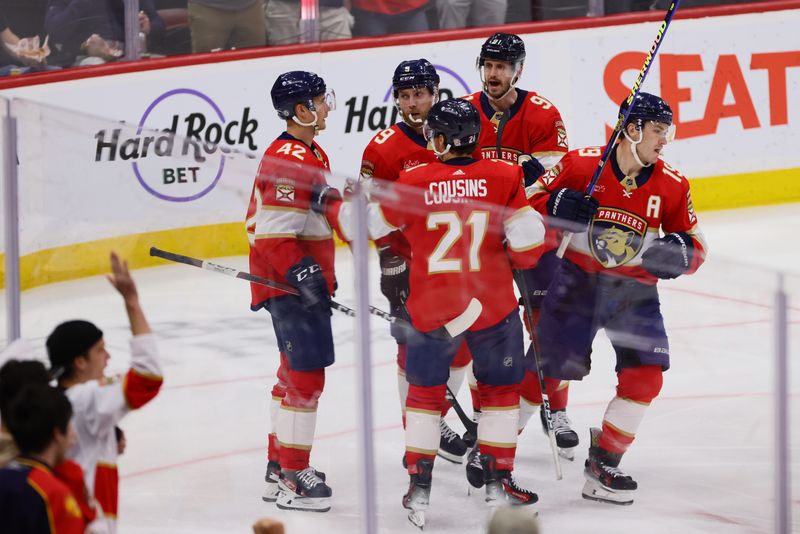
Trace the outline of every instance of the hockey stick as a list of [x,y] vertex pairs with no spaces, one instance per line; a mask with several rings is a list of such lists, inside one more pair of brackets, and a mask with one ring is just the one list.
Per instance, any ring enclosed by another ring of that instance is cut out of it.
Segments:
[[[273,288],[288,294],[299,295],[298,291],[292,286],[243,271],[184,255],[174,253],[151,247],[149,255],[167,260],[192,266]],[[456,337],[468,329],[478,318],[482,311],[482,305],[478,299],[472,298],[467,307],[460,315],[447,323],[441,328],[451,337]],[[377,316],[391,323],[410,326],[406,322],[370,305],[369,313]],[[331,307],[351,317],[355,317],[356,311],[332,300]]]
[[546,385],[542,368],[541,361],[539,357],[533,317],[533,308],[522,273],[516,277],[523,300],[525,314],[527,319],[530,330],[531,349],[537,369],[537,374],[541,391],[542,403],[542,409],[544,410],[547,427],[547,432],[553,456],[557,480],[561,480],[563,477],[553,425],[552,413],[550,406],[549,396],[546,391]]
[[473,420],[467,416],[451,389],[446,385],[446,398],[451,404],[459,419],[467,432],[469,432],[477,437],[477,432],[478,424]]
[[[624,109],[620,110],[617,122],[598,163],[586,191],[586,196],[591,196],[611,154],[612,150],[622,131],[623,126],[627,120],[632,110],[632,104],[639,93],[648,72],[664,38],[675,12],[681,0],[674,0],[670,5],[660,26],[658,32],[651,48],[625,102]],[[574,233],[566,230],[557,252],[557,257],[562,258]]]

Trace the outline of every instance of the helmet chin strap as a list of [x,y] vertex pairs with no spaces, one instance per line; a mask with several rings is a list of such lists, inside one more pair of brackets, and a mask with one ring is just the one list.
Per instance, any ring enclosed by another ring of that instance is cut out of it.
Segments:
[[319,128],[318,123],[318,116],[316,110],[310,110],[313,116],[313,121],[309,122],[310,123],[305,123],[301,121],[295,116],[292,117],[292,120],[297,124],[304,127],[308,127],[313,126],[316,132]]
[[628,133],[627,128],[623,129],[623,134],[630,144],[630,149],[633,156],[635,160],[638,165],[644,168],[651,166],[653,164],[642,162],[638,154],[637,145],[641,143],[643,139],[643,125],[641,124],[641,120],[638,120],[638,126],[639,136],[638,140],[634,140]]
[[434,153],[437,157],[441,157],[449,152],[451,148],[451,144],[449,143],[446,144],[444,150],[440,152],[436,149],[436,145],[435,141],[430,144]]

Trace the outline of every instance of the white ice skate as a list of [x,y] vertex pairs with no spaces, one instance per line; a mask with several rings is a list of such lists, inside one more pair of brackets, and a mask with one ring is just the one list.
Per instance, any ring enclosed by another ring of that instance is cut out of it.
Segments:
[[279,482],[280,491],[277,497],[276,506],[281,509],[320,512],[326,512],[330,510],[331,489],[311,466],[303,470],[294,472],[290,471],[283,472]]
[[633,503],[633,496],[638,484],[629,476],[625,474],[618,468],[622,455],[609,452],[598,446],[601,430],[593,427],[590,431],[591,443],[588,458],[585,463],[584,473],[586,481],[581,494],[585,499],[621,505],[629,505]]
[[[571,427],[571,421],[567,415],[565,410],[558,410],[556,411],[551,411],[554,432],[559,456],[569,461],[573,461],[575,457],[575,449],[579,443],[579,439],[577,434]],[[544,408],[540,408],[540,416],[543,432],[547,435],[547,423]]]
[[408,518],[413,525],[422,530],[424,529],[426,522],[426,511],[429,506],[433,464],[432,460],[425,459],[417,462],[418,473],[410,475],[410,484],[408,492],[404,496],[402,501],[404,508],[409,509]]

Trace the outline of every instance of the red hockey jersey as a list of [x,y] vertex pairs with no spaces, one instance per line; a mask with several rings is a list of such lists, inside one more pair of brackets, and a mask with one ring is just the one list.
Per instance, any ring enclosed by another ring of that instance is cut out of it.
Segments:
[[437,160],[435,154],[428,148],[428,144],[422,135],[418,134],[405,123],[398,123],[377,133],[366,147],[363,154],[360,173],[363,178],[374,178],[384,180],[393,181],[397,179],[401,171],[425,163],[431,163]]
[[[425,163],[436,162],[437,158],[433,151],[428,149],[428,145],[423,136],[417,133],[405,123],[396,123],[391,127],[376,134],[365,149],[362,159],[360,174],[362,178],[372,178],[389,181],[396,181],[401,171]],[[398,231],[376,241],[376,245],[380,248],[388,246],[397,254],[410,259],[410,251],[407,241]]]
[[516,101],[508,111],[509,117],[503,128],[499,156],[497,147],[498,143],[497,134],[500,121],[499,114],[491,107],[488,97],[481,91],[463,97],[478,108],[481,119],[481,132],[475,157],[497,159],[516,163],[519,155],[523,153],[531,154],[537,158],[546,169],[552,166],[568,151],[568,141],[565,127],[559,111],[550,101],[534,92],[517,89],[518,96]]
[[[310,147],[284,131],[265,151],[254,184],[247,213],[246,228],[250,244],[249,264],[251,273],[278,282],[287,283],[284,276],[291,266],[297,263],[303,256],[310,256],[319,264],[328,283],[329,292],[333,293],[335,248],[332,231],[325,218],[309,210],[310,191],[313,185],[327,182],[325,177],[329,170],[329,160],[324,151],[314,142]],[[257,284],[251,283],[251,309],[256,310],[262,307],[268,298],[286,294],[281,291]]]
[[[692,237],[694,248],[693,261],[687,274],[694,272],[704,261],[706,247],[692,204],[688,180],[678,171],[662,160],[643,170],[636,179],[626,177],[617,164],[615,151],[611,156],[598,181],[593,194],[601,205],[587,231],[574,235],[564,256],[588,272],[613,271],[621,275],[633,277],[647,284],[655,284],[658,279],[641,267],[641,255],[660,235],[660,230],[665,233],[684,232]],[[561,188],[583,191],[587,188],[602,153],[602,147],[592,147],[571,151],[527,190],[531,205],[541,213],[547,214],[547,202],[552,192]]]
[[414,326],[420,331],[430,331],[442,326],[462,313],[473,297],[481,301],[484,311],[469,330],[481,330],[496,324],[518,306],[513,287],[512,268],[528,268],[536,264],[543,248],[544,229],[541,218],[526,202],[521,184],[522,172],[519,166],[496,161],[460,158],[449,161],[425,164],[403,171],[388,192],[383,194],[379,205],[371,205],[369,220],[372,237],[378,238],[400,228],[411,246],[412,258],[409,296],[407,306]]

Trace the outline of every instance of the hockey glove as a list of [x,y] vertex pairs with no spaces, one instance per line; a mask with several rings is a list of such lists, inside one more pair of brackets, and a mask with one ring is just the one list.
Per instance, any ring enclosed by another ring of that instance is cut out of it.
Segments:
[[547,208],[548,214],[554,217],[570,223],[569,231],[578,232],[584,231],[596,213],[599,207],[599,203],[595,198],[588,195],[583,192],[565,188],[561,188],[552,192],[547,202]]
[[311,210],[324,216],[326,211],[327,203],[331,200],[341,200],[341,195],[337,189],[327,184],[316,184],[312,187],[310,199],[310,206]]
[[405,303],[409,293],[409,270],[406,261],[401,257],[394,254],[390,248],[383,248],[379,253],[381,272],[380,285],[381,293],[388,299],[393,316],[407,318],[407,314],[405,310]]
[[518,161],[523,170],[524,176],[524,187],[528,187],[536,182],[545,172],[543,165],[534,157],[528,154],[523,154],[519,156]]
[[324,277],[320,266],[311,257],[305,256],[297,263],[291,267],[285,276],[288,282],[298,290],[300,298],[304,306],[310,310],[317,308],[331,315],[330,300],[327,283]]
[[680,232],[668,234],[654,241],[651,246],[646,249],[642,255],[642,267],[653,275],[661,279],[673,279],[684,273],[690,268],[693,255],[693,240],[687,233]]

